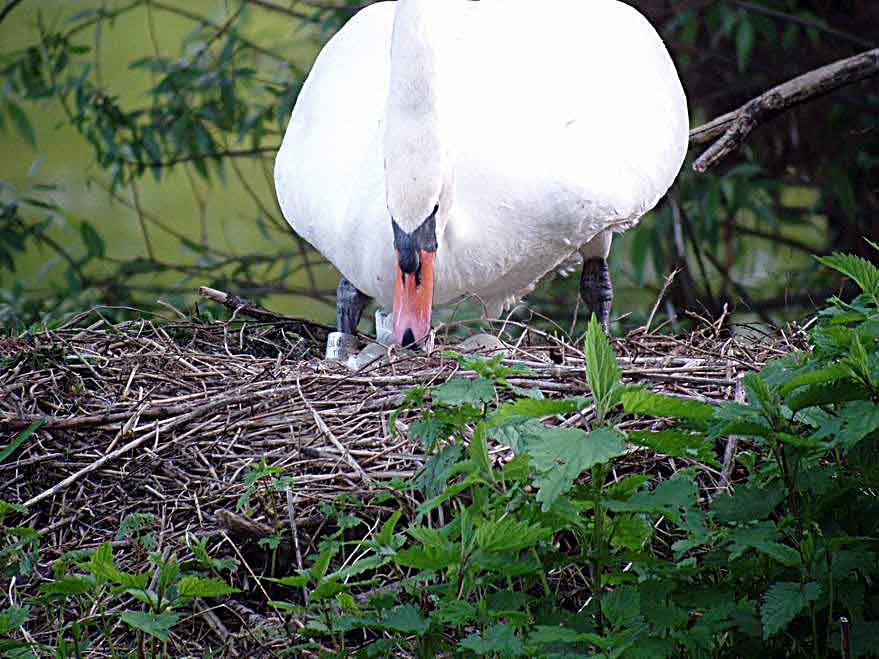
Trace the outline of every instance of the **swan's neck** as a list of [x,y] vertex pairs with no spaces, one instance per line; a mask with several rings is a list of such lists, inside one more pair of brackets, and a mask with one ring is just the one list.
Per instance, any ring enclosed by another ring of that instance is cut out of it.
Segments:
[[430,215],[440,200],[447,174],[447,137],[443,129],[441,60],[438,55],[443,24],[439,0],[398,0],[392,37],[389,93],[386,104],[384,149],[388,207],[394,219],[406,231],[413,231]]

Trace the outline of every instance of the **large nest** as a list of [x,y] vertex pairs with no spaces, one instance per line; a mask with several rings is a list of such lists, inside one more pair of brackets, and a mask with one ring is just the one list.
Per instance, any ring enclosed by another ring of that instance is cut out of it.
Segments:
[[[123,563],[139,561],[128,537],[118,534],[120,521],[132,513],[151,513],[160,554],[173,555],[195,538],[208,537],[212,553],[243,561],[234,577],[243,591],[216,608],[205,607],[171,636],[171,653],[182,655],[225,642],[228,654],[247,653],[253,625],[270,625],[275,614],[257,594],[254,577],[272,570],[287,575],[311,553],[330,526],[324,507],[344,494],[348,501],[368,502],[392,484],[415,475],[425,460],[422,451],[406,436],[415,411],[392,417],[409,387],[441,383],[453,376],[473,377],[437,347],[430,355],[399,352],[356,373],[320,358],[326,328],[308,325],[255,323],[238,320],[220,323],[135,321],[112,325],[94,313],[64,327],[19,338],[0,338],[0,441],[6,445],[37,420],[43,423],[15,452],[0,463],[0,499],[26,505],[30,513],[18,522],[42,532],[40,561],[30,580],[16,583],[19,599],[50,574],[51,562],[68,550],[92,548],[110,540]],[[681,338],[640,331],[613,342],[627,382],[643,383],[671,395],[714,401],[741,398],[740,378],[769,359],[803,347],[800,333],[727,332],[707,322],[700,329]],[[539,389],[548,397],[588,395],[584,356],[577,343],[510,322],[502,333],[510,345],[508,362],[527,366],[531,372],[512,379],[510,384]],[[243,475],[262,459],[294,479],[292,489],[253,500],[247,509],[235,509],[245,489]],[[616,464],[616,473],[639,471],[665,475],[693,463],[638,448]],[[270,508],[281,512],[288,535],[272,562],[257,539],[272,532]],[[708,490],[728,486],[732,454],[718,446],[724,469],[706,467],[700,485]],[[567,418],[546,419],[549,424],[588,426],[592,414],[588,408]],[[356,514],[375,521],[387,516],[387,507],[361,504]],[[510,458],[507,447],[493,444],[489,453],[498,462]],[[626,428],[647,427],[649,421],[625,420]],[[30,629],[38,642],[48,627]]]

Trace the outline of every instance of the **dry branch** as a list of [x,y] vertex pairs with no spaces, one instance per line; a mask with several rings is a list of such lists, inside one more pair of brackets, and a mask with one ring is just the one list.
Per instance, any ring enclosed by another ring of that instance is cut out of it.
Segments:
[[690,131],[690,143],[696,145],[716,140],[693,164],[694,170],[702,174],[740,147],[756,127],[790,108],[823,96],[831,92],[879,74],[879,49],[874,49],[846,59],[841,60],[804,74],[771,89],[736,109]]

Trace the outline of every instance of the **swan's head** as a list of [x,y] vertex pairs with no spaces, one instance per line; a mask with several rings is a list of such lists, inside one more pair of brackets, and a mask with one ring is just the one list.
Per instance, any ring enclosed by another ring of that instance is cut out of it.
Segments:
[[443,158],[437,150],[428,147],[418,151],[402,154],[386,153],[386,180],[388,209],[393,231],[393,245],[396,257],[396,271],[392,318],[394,338],[401,344],[407,346],[428,335],[430,329],[434,287],[435,259],[448,216],[448,206],[451,202],[443,176]]

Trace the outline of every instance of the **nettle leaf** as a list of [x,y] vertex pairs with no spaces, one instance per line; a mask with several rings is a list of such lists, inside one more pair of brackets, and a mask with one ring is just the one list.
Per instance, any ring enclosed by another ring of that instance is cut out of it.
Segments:
[[653,536],[653,526],[643,516],[636,514],[620,514],[613,521],[613,533],[610,539],[612,545],[636,551],[640,551]]
[[846,450],[852,449],[862,440],[879,429],[879,405],[867,400],[859,400],[846,403],[840,411],[840,415],[844,422],[841,429],[835,434],[835,445]]
[[384,628],[405,633],[413,633],[420,637],[430,628],[430,621],[422,616],[419,610],[413,604],[403,604],[395,607],[385,612],[381,619],[380,625]]
[[541,434],[547,429],[539,420],[532,418],[510,417],[499,424],[488,428],[489,436],[496,441],[512,448],[515,454],[519,455],[526,454],[530,445],[540,441]]
[[540,436],[541,441],[529,445],[527,450],[531,466],[538,472],[534,480],[539,489],[537,499],[542,502],[543,511],[549,510],[558,497],[570,490],[574,481],[586,470],[597,464],[606,462],[622,454],[626,448],[623,435],[614,429],[602,428],[587,433],[578,429],[549,428],[543,431]]
[[779,389],[779,393],[784,396],[795,389],[805,385],[829,383],[848,378],[850,373],[847,367],[839,363],[833,363],[826,366],[797,375],[784,382]]
[[695,459],[712,464],[718,464],[714,451],[713,443],[708,442],[702,433],[694,433],[678,430],[661,430],[659,431],[627,431],[626,438],[629,443],[650,448],[661,454],[672,456],[677,456]]
[[139,630],[157,638],[162,641],[167,641],[171,628],[180,620],[180,614],[169,612],[157,614],[151,612],[137,611],[125,611],[119,614],[119,618],[124,622],[133,628]]
[[505,517],[496,521],[484,521],[477,527],[476,536],[476,543],[479,548],[487,552],[502,553],[515,552],[534,545],[541,540],[548,538],[551,534],[550,530],[537,524],[529,524],[523,520],[517,520],[513,517]]
[[613,392],[619,383],[621,374],[616,356],[601,325],[593,314],[589,321],[584,348],[587,365],[587,378],[601,419],[611,406]]
[[25,623],[28,617],[30,606],[18,607],[13,606],[0,611],[0,634],[7,634]]
[[653,491],[643,491],[635,493],[627,500],[621,501],[613,500],[607,501],[608,509],[615,512],[640,512],[664,514],[677,523],[681,520],[680,508],[691,508],[696,499],[697,491],[696,483],[693,478],[693,469],[687,469],[679,472],[666,481],[659,483]]
[[795,567],[801,564],[801,558],[798,552],[794,549],[778,542],[778,532],[773,522],[761,522],[751,526],[737,528],[729,534],[728,539],[731,543],[729,549],[730,553],[729,560],[734,561],[751,548],[767,556],[787,567]]
[[875,298],[879,295],[879,269],[869,261],[859,256],[848,254],[835,253],[831,256],[815,257],[820,263],[841,273],[856,282],[863,292]]
[[484,422],[479,422],[476,427],[469,443],[469,453],[471,461],[476,465],[484,477],[492,484],[496,481],[493,471],[488,453],[486,438],[486,427]]
[[715,407],[707,403],[693,400],[677,398],[641,389],[627,390],[622,396],[625,412],[662,417],[674,417],[687,419],[699,422],[707,422],[713,417]]
[[418,489],[423,493],[426,498],[433,498],[442,492],[451,473],[463,454],[463,447],[455,444],[448,444],[439,451],[428,458],[423,469],[416,478],[415,483]]
[[95,587],[95,580],[89,576],[69,574],[62,577],[56,580],[41,584],[39,590],[43,593],[51,595],[76,595],[91,592]]
[[712,509],[720,522],[727,523],[734,523],[765,520],[771,514],[784,498],[784,488],[778,484],[772,484],[762,488],[752,483],[736,487],[735,495],[731,496],[725,492],[717,496],[712,505]]
[[446,547],[410,547],[397,552],[394,557],[394,561],[400,566],[424,570],[441,570],[457,564],[460,559],[460,548],[453,545]]
[[635,586],[624,586],[615,589],[602,597],[601,605],[602,611],[614,627],[618,628],[627,626],[636,621],[641,616],[640,601],[640,590]]
[[229,585],[223,580],[219,578],[206,578],[193,575],[187,575],[180,579],[177,585],[179,595],[193,597],[215,597],[238,592],[239,590]]
[[511,417],[543,417],[577,412],[588,404],[590,398],[574,398],[554,400],[550,399],[520,398],[502,405],[490,416],[493,423]]
[[493,382],[481,376],[473,379],[457,377],[433,388],[432,397],[434,403],[451,407],[466,405],[480,406],[494,400],[496,396],[496,389]]
[[804,584],[789,582],[780,582],[772,585],[764,596],[760,611],[763,628],[763,637],[765,641],[780,631],[812,602],[817,600],[821,594],[821,588],[819,584],[812,582]]
[[469,650],[480,656],[499,655],[503,657],[523,656],[523,646],[521,640],[510,624],[497,624],[488,628],[481,634],[472,634],[459,643],[458,647],[464,650]]

